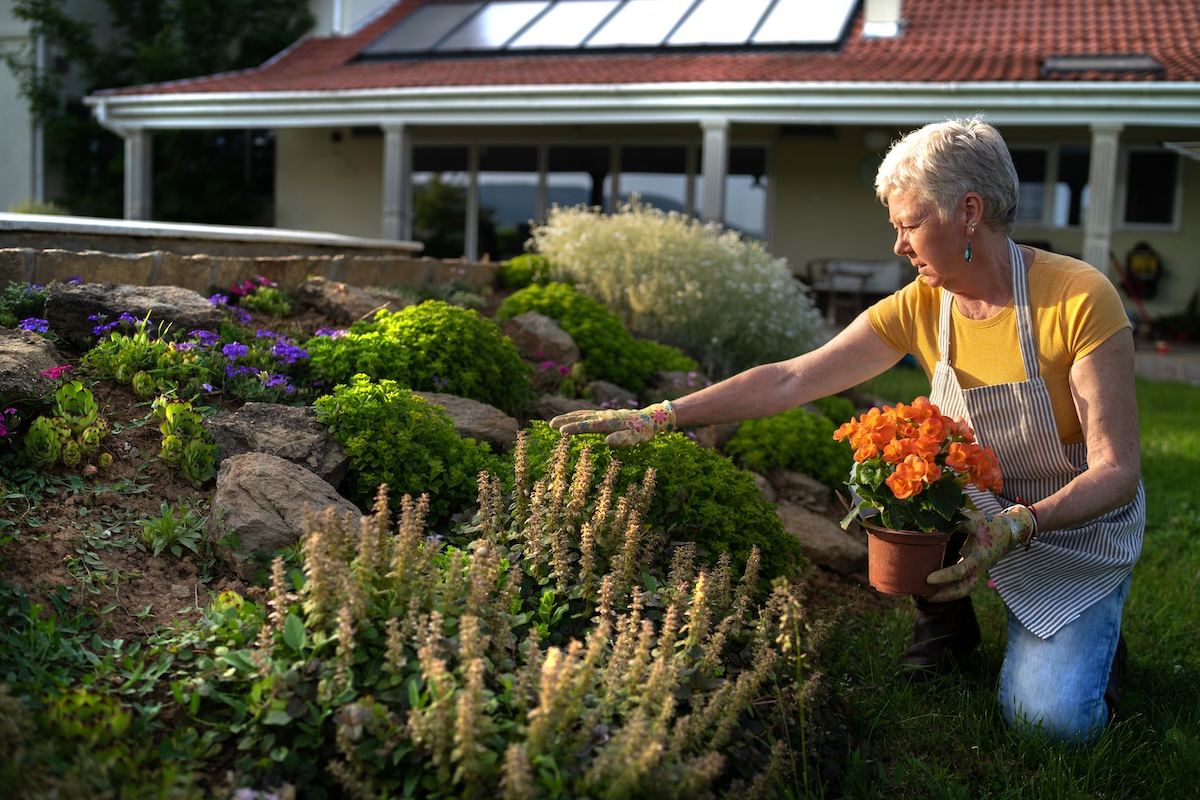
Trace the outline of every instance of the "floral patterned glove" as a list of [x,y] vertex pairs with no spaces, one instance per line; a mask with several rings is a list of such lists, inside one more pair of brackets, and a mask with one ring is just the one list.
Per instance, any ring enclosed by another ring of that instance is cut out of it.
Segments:
[[943,602],[958,599],[969,594],[981,574],[997,562],[1019,544],[1030,545],[1037,533],[1037,520],[1031,508],[1024,505],[1014,505],[995,515],[973,510],[964,511],[966,518],[960,526],[970,533],[961,550],[961,558],[958,563],[931,573],[927,578],[927,583],[942,587],[927,599],[933,602]]
[[670,401],[665,401],[637,410],[581,410],[557,416],[550,421],[550,427],[567,435],[582,433],[609,433],[605,440],[609,446],[632,445],[647,441],[660,432],[675,430],[675,411]]

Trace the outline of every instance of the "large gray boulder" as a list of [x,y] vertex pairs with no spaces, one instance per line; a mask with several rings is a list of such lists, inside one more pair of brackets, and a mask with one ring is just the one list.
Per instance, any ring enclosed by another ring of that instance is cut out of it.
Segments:
[[64,363],[56,348],[52,342],[33,332],[16,329],[0,328],[0,411],[17,401],[43,397],[54,391],[58,383],[42,373]]
[[258,452],[280,457],[309,470],[335,487],[339,487],[348,472],[349,458],[341,444],[330,434],[327,427],[317,422],[315,408],[256,402],[248,402],[235,412],[222,412],[206,420],[204,424],[218,446],[217,457],[218,466],[227,458],[249,452]]
[[66,341],[79,345],[92,344],[95,340],[93,330],[100,321],[112,322],[126,312],[139,321],[148,318],[148,329],[154,334],[168,327],[174,335],[183,335],[192,330],[217,330],[226,313],[197,292],[173,286],[145,286],[105,283],[55,283],[50,284],[44,312],[51,328]]
[[464,438],[470,438],[485,443],[496,453],[506,452],[515,445],[520,426],[518,421],[492,406],[475,400],[445,393],[425,392],[413,392],[434,405],[441,406],[453,422],[457,433]]
[[293,546],[301,540],[306,512],[321,513],[332,507],[337,514],[358,519],[363,514],[354,504],[339,495],[333,486],[307,469],[280,457],[263,453],[245,453],[224,459],[219,469],[206,530],[208,540],[215,543],[229,535],[238,543],[234,555],[239,574],[246,580],[252,579],[255,571],[254,555],[259,552],[269,555],[279,550]]
[[536,358],[550,360],[561,366],[571,366],[580,360],[580,350],[573,338],[551,317],[535,312],[527,312],[510,319],[501,329],[518,347]]
[[795,502],[783,501],[777,505],[777,512],[787,532],[798,539],[806,556],[812,563],[845,576],[865,575],[867,568],[867,547],[865,536],[847,532],[826,515],[814,512]]
[[398,311],[411,304],[393,295],[368,290],[320,277],[311,277],[297,287],[296,296],[301,305],[313,308],[338,325],[348,325],[359,320],[370,320],[378,310]]

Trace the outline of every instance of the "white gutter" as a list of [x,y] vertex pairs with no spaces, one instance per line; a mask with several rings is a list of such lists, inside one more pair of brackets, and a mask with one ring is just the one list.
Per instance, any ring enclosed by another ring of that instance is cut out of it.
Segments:
[[344,91],[187,93],[128,95],[93,95],[85,98],[103,125],[114,130],[126,127],[154,129],[271,127],[278,128],[398,124],[419,125],[517,125],[694,122],[716,114],[736,123],[789,124],[920,124],[934,118],[984,112],[996,124],[1055,125],[1105,123],[1183,127],[1200,126],[1200,83],[1068,83],[1026,82],[959,83],[837,83],[777,82],[733,83],[694,83],[522,86],[427,87]]
[[93,96],[84,97],[84,102],[93,107],[93,113],[97,121],[101,126],[122,138],[126,137],[128,133],[128,127],[124,125],[112,121],[109,115],[109,104],[104,98]]

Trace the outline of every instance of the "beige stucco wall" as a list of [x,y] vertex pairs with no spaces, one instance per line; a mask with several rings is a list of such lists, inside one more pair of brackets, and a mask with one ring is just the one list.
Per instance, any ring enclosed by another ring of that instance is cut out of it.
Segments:
[[782,136],[776,141],[775,160],[776,165],[772,252],[788,259],[794,273],[802,274],[809,261],[817,259],[883,260],[896,258],[891,250],[893,239],[886,209],[876,201],[871,183],[879,156],[864,143],[862,130],[855,128],[834,128],[831,136]]
[[276,208],[275,225],[282,228],[323,231],[370,238],[380,238],[382,223],[382,137],[358,138],[348,129],[282,129],[277,132]]

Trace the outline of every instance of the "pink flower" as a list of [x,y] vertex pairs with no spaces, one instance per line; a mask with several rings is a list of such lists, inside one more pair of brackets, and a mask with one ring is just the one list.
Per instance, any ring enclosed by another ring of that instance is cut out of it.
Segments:
[[71,365],[63,365],[48,369],[42,372],[41,375],[52,380],[57,380],[67,371],[71,369]]

